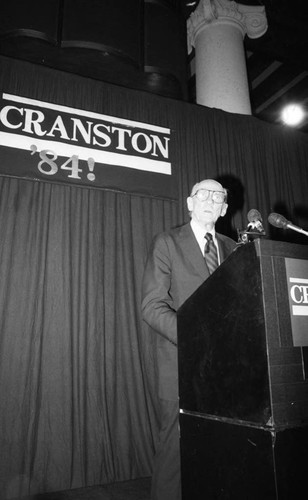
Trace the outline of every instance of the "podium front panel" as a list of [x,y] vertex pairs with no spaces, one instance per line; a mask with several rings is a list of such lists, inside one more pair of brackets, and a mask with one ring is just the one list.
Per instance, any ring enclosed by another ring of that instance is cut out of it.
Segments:
[[293,346],[285,258],[308,260],[308,247],[278,242],[257,240],[235,250],[222,264],[182,306],[178,312],[178,349],[180,410],[210,416],[219,417],[275,429],[308,424],[308,372],[305,365],[305,347]]

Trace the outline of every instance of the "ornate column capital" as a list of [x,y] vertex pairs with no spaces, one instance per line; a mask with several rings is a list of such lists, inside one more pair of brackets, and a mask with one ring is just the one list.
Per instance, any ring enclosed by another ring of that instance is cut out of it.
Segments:
[[241,30],[243,38],[246,33],[249,38],[257,38],[261,36],[266,32],[268,25],[264,6],[250,6],[239,4],[234,1],[224,0],[201,0],[193,13],[192,13],[187,22],[188,48],[189,53],[195,45],[195,41],[200,31],[210,24],[234,24]]

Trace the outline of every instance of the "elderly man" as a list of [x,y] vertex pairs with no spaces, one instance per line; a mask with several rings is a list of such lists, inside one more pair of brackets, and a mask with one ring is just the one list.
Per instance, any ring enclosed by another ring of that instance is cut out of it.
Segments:
[[225,216],[227,209],[227,192],[219,182],[211,179],[206,179],[194,185],[190,195],[186,200],[191,219],[190,223],[160,234],[154,238],[145,268],[142,292],[142,312],[144,320],[158,333],[157,344],[157,357],[159,377],[158,383],[161,414],[160,433],[155,455],[152,482],[151,500],[181,500],[180,456],[178,420],[178,378],[177,355],[177,322],[176,311],[184,302],[209,276],[222,261],[234,250],[236,243],[229,237],[219,234],[215,230],[215,224],[218,218]]

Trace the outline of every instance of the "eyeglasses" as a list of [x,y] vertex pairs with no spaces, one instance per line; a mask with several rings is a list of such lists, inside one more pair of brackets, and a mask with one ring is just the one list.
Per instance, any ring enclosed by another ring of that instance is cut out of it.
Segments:
[[196,196],[200,201],[204,201],[209,200],[210,196],[214,203],[222,203],[226,200],[226,196],[225,192],[221,191],[215,191],[204,189],[199,189],[192,197]]

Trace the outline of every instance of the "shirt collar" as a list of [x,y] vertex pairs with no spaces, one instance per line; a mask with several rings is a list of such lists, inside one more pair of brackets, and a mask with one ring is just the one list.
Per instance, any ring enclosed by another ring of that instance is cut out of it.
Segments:
[[198,241],[204,241],[204,237],[206,233],[207,232],[211,233],[215,242],[216,238],[216,234],[214,226],[213,229],[210,231],[206,231],[194,220],[192,218],[190,222],[191,226],[191,227]]
[[216,236],[215,228],[212,229],[212,231],[205,231],[197,222],[192,219],[191,219],[190,223],[191,227],[196,239],[201,251],[202,255],[204,255],[205,240],[205,236],[206,232],[210,232],[212,234],[214,243],[217,249],[218,259],[219,265],[221,261],[218,242]]

